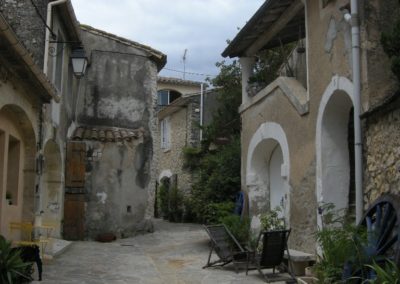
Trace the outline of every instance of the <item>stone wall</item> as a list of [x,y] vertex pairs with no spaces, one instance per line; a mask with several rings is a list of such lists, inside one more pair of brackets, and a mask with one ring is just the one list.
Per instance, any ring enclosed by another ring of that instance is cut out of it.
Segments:
[[33,3],[38,7],[37,12],[31,1],[7,0],[0,0],[0,11],[24,45],[32,54],[37,65],[41,68],[43,67],[45,32],[45,24],[41,18],[42,16],[45,22],[46,15],[48,0],[33,0]]
[[[88,67],[86,77],[81,87],[85,93],[78,98],[78,125],[84,125],[134,129],[142,129],[145,134],[139,144],[132,145],[124,143],[95,143],[89,146],[95,149],[103,149],[101,159],[97,161],[92,161],[89,181],[85,186],[85,190],[88,194],[87,228],[89,237],[92,238],[106,227],[120,236],[127,236],[133,234],[144,219],[153,217],[156,173],[154,150],[157,127],[157,118],[155,114],[157,95],[156,91],[157,69],[156,63],[149,58],[146,51],[129,44],[128,40],[121,41],[119,37],[88,27],[82,27],[82,40],[88,53],[92,55],[91,63]],[[103,196],[107,196],[107,203],[99,201]],[[105,223],[101,225],[102,219]]]
[[388,192],[396,194],[400,194],[400,103],[398,98],[397,101],[390,104],[390,108],[387,107],[372,115],[366,118],[365,123],[365,143],[364,154],[365,166],[364,179],[365,197],[364,199],[366,208],[377,198],[382,194]]
[[188,134],[188,146],[195,147],[201,146],[200,145],[200,130],[199,126],[200,120],[200,96],[196,95],[198,96],[194,96],[190,97],[190,102],[188,106],[188,110],[187,121],[188,121],[186,130]]

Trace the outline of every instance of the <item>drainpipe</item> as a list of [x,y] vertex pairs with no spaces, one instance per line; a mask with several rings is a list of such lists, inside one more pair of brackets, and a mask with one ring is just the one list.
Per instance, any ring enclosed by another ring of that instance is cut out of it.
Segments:
[[352,58],[353,80],[354,113],[354,117],[355,161],[355,176],[356,198],[356,224],[360,222],[363,215],[363,172],[362,149],[362,133],[360,116],[361,112],[361,75],[360,52],[360,34],[359,11],[358,0],[351,0],[351,18],[349,15],[345,15],[346,19],[351,21],[352,39]]
[[204,86],[202,82],[201,84],[200,101],[200,143],[202,140],[203,136],[203,132],[202,128],[203,124],[203,119],[204,97]]
[[[49,46],[50,36],[50,32],[49,28],[46,28],[45,39],[44,61],[43,71],[47,76],[48,68]],[[48,5],[47,10],[47,16],[46,21],[47,27],[52,27],[52,10],[53,6],[59,5],[63,3],[65,3],[69,0],[60,0],[52,2],[51,1]]]

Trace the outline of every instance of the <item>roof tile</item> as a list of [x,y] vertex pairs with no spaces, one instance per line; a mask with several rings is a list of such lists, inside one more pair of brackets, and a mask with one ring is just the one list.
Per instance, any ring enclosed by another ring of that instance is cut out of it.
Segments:
[[144,135],[145,131],[143,128],[135,129],[126,129],[111,127],[108,128],[104,127],[80,126],[74,132],[72,136],[72,140],[91,140],[105,142],[130,141],[133,139],[137,139]]

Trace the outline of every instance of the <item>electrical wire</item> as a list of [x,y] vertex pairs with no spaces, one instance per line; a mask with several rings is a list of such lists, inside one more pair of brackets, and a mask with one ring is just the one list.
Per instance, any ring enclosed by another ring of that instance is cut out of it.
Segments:
[[215,77],[218,75],[213,75],[200,73],[190,72],[179,70],[167,68],[163,68],[162,70],[166,70],[180,73],[184,73],[186,74],[200,76],[211,77]]
[[52,29],[47,25],[46,21],[42,15],[41,14],[38,7],[37,6],[34,2],[33,0],[30,0],[31,3],[35,9],[35,10],[37,14],[40,18],[42,21],[44,25],[50,32],[53,38],[57,37],[56,36]]

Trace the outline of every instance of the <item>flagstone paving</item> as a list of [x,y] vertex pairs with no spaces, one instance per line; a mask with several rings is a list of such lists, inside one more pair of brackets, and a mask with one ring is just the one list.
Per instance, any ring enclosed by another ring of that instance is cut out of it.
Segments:
[[150,234],[142,235],[131,238],[118,240],[111,243],[85,242],[74,242],[63,254],[44,264],[43,281],[33,283],[50,284],[78,283],[83,284],[101,283],[130,284],[134,283],[152,284],[167,283],[165,284],[184,283],[193,284],[198,283],[205,284],[264,283],[257,271],[251,271],[246,278],[244,270],[238,274],[234,272],[234,267],[230,264],[222,268],[212,268],[202,269],[207,260],[209,249],[208,238],[201,225],[187,224],[178,224],[170,223],[160,220],[155,220],[155,232]]

